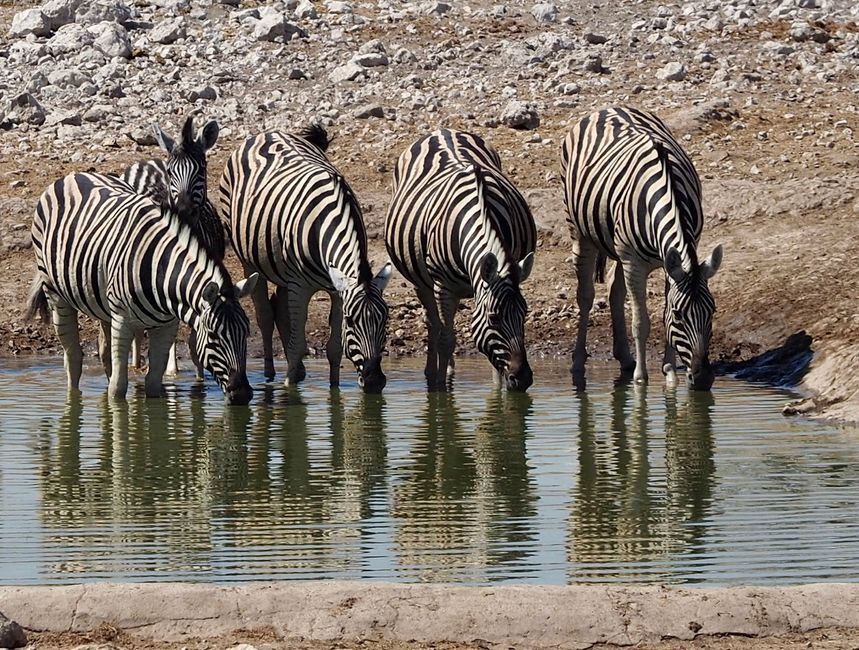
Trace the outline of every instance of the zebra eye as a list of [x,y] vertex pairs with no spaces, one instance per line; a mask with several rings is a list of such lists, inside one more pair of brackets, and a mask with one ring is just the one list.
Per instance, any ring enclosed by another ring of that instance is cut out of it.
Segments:
[[355,322],[353,317],[352,317],[348,315],[346,316],[345,317],[345,322],[348,327],[354,327]]
[[683,318],[683,312],[679,309],[676,308],[672,310],[673,319],[678,320],[682,320]]
[[488,321],[491,326],[496,327],[501,324],[501,320],[500,316],[496,313],[490,313],[488,316]]

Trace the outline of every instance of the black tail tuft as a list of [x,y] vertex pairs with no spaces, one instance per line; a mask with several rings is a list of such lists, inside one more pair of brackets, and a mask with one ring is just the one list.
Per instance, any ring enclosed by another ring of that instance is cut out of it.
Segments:
[[33,281],[27,302],[25,316],[26,320],[32,320],[38,315],[43,323],[48,323],[50,319],[49,314],[49,307],[47,297],[44,291],[42,277],[37,273]]
[[331,141],[325,128],[320,123],[313,123],[297,132],[297,135],[316,146],[322,151],[326,151]]
[[594,273],[594,281],[601,284],[605,282],[605,274],[607,261],[607,257],[603,252],[598,252]]

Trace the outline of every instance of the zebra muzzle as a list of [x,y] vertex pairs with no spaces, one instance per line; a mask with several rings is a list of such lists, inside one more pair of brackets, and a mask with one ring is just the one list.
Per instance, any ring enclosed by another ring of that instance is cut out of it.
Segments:
[[358,378],[359,384],[365,393],[381,393],[386,384],[386,377],[381,369],[381,358],[368,360],[363,366]]
[[250,402],[253,394],[253,390],[249,382],[245,373],[234,372],[230,374],[225,393],[228,403],[232,405],[245,405]]

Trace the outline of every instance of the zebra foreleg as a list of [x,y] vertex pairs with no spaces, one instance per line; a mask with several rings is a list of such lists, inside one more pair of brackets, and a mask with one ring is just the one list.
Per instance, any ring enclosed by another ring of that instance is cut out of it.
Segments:
[[282,349],[285,357],[288,346],[290,335],[290,325],[289,308],[288,291],[286,287],[277,286],[271,297],[270,301],[273,311],[275,323],[281,343]]
[[145,379],[145,389],[147,397],[161,397],[163,393],[163,378],[168,366],[168,362],[171,350],[175,345],[175,340],[178,328],[178,320],[172,323],[149,330],[149,358],[148,369]]
[[[666,381],[666,385],[671,388],[676,387],[677,383],[675,350],[668,340],[668,333],[666,329],[664,342],[665,346],[662,369]],[[665,295],[667,299],[669,288],[669,282],[666,275],[665,282]]]
[[309,289],[288,287],[289,322],[290,336],[286,352],[288,366],[285,386],[296,385],[306,378],[306,370],[302,360],[306,350],[306,326],[308,311],[308,303],[313,294]]
[[630,291],[632,298],[632,324],[636,363],[633,378],[636,383],[647,383],[648,375],[646,366],[647,358],[646,346],[650,331],[650,321],[647,306],[647,293],[646,288],[649,269],[635,258],[623,260],[623,270],[626,284]]
[[588,356],[586,347],[589,319],[595,296],[594,279],[597,257],[597,251],[594,245],[588,241],[575,238],[573,246],[574,265],[577,278],[577,288],[576,299],[579,312],[575,345],[573,350],[571,372],[575,384],[583,387],[586,361]]
[[343,344],[342,340],[343,320],[343,301],[339,293],[334,292],[330,294],[331,302],[331,306],[329,314],[329,325],[330,331],[329,338],[326,345],[326,353],[329,364],[329,380],[331,388],[339,386],[340,372],[340,366],[343,355]]
[[455,326],[455,316],[459,300],[447,291],[436,290],[436,299],[440,307],[441,327],[438,339],[438,355],[437,382],[440,388],[447,389],[447,379],[452,378],[454,372],[452,364],[456,341]]
[[[189,354],[195,369],[196,379],[200,381],[204,379],[204,369],[197,350],[197,335],[194,329],[190,329],[188,338]],[[173,347],[175,350],[175,341]]]
[[615,262],[610,287],[609,300],[611,316],[613,347],[613,356],[620,364],[622,373],[630,373],[634,371],[636,363],[630,352],[628,336],[626,328],[625,309],[626,288],[623,269],[620,262]]
[[425,377],[427,382],[428,390],[437,390],[439,362],[438,353],[438,343],[441,330],[441,323],[435,298],[431,291],[416,289],[417,296],[425,309],[427,328],[427,359],[425,367]]
[[[262,338],[264,361],[264,375],[267,381],[272,381],[275,376],[275,371],[273,357],[273,347],[272,343],[274,324],[274,312],[268,296],[268,283],[260,277],[253,291],[252,298],[255,309],[256,320],[261,332]],[[255,270],[246,266],[244,270],[246,277]]]
[[[180,369],[178,363],[175,336],[174,339],[169,347],[165,373],[172,375],[177,375]],[[150,332],[150,359],[152,354],[151,349],[152,347],[151,336]],[[178,327],[177,332],[178,334]]]
[[142,369],[143,365],[143,355],[142,351],[144,335],[144,330],[138,330],[134,336],[131,348],[131,365],[138,370]]
[[110,380],[112,372],[111,341],[111,322],[109,321],[100,321],[99,344],[99,355],[106,378]]
[[56,333],[64,350],[64,364],[67,375],[67,386],[69,390],[79,390],[79,384],[82,371],[82,360],[83,356],[80,341],[78,325],[78,312],[69,304],[57,296],[49,294],[52,307],[52,318]]
[[112,373],[109,381],[108,390],[109,397],[115,399],[124,399],[127,391],[128,379],[129,350],[134,332],[123,315],[114,315],[111,320],[111,341]]

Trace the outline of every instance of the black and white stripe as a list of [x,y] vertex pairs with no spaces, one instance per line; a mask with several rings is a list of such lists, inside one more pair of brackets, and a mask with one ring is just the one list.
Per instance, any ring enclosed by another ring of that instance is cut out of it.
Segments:
[[142,329],[150,331],[149,369],[146,378],[146,395],[160,396],[169,347],[174,340],[179,320],[188,323],[196,334],[197,353],[232,403],[247,403],[252,396],[245,369],[248,321],[237,299],[253,290],[256,276],[233,285],[226,268],[201,243],[181,216],[134,192],[131,187],[116,177],[93,174],[71,174],[45,189],[37,206],[31,234],[38,268],[30,298],[30,313],[51,308],[56,330],[64,349],[69,389],[78,389],[82,359],[77,323],[78,311],[98,320],[102,327],[101,356],[112,397],[124,397],[127,387],[128,353],[133,334]]
[[428,325],[428,357],[425,372],[430,390],[443,390],[453,370],[455,341],[454,318],[460,300],[475,297],[471,330],[477,348],[489,358],[499,380],[503,376],[509,389],[525,390],[533,382],[524,344],[525,303],[519,285],[531,272],[536,239],[535,223],[524,198],[502,172],[499,155],[481,137],[465,132],[443,129],[419,139],[400,156],[394,174],[394,194],[386,220],[386,243],[389,255],[400,272],[415,286],[416,293],[426,310]]
[[[671,383],[674,379],[674,351],[685,364],[692,388],[708,390],[714,381],[708,353],[715,304],[707,283],[721,265],[722,249],[718,245],[710,258],[699,264],[697,248],[703,225],[700,181],[691,161],[661,121],[653,113],[625,107],[612,107],[590,114],[573,127],[563,145],[562,163],[566,203],[574,246],[573,250],[578,284],[579,321],[572,370],[575,379],[583,381],[586,352],[586,336],[589,314],[594,298],[594,277],[602,274],[606,257],[617,261],[610,289],[614,353],[624,370],[634,370],[635,381],[647,381],[646,344],[650,326],[646,303],[646,278],[655,268],[663,267],[667,278],[664,318],[667,341],[663,369]],[[624,302],[627,286],[631,292],[635,358],[630,354],[624,315]]]
[[[302,358],[306,349],[305,329],[309,300],[317,291],[326,291],[332,300],[329,321],[331,333],[326,347],[332,387],[339,384],[339,367],[344,349],[358,372],[359,382],[366,391],[381,391],[386,381],[381,366],[389,310],[381,295],[393,270],[388,263],[373,277],[367,255],[367,239],[360,206],[348,183],[325,156],[329,136],[316,124],[297,135],[277,132],[264,133],[246,140],[228,160],[219,185],[220,213],[229,227],[233,246],[246,271],[258,271],[263,281],[258,284],[253,298],[263,338],[266,378],[274,378],[272,339],[275,322],[288,360],[287,385],[299,382],[306,376]],[[276,294],[269,300],[266,282],[276,285]]]
[[[160,205],[167,207],[181,215],[204,245],[217,260],[224,260],[226,245],[224,229],[208,196],[207,189],[207,151],[213,147],[218,137],[219,129],[217,122],[209,121],[198,134],[194,134],[193,113],[186,118],[178,143],[157,125],[153,126],[156,139],[167,154],[166,160],[155,160],[141,161],[130,166],[122,173],[122,179],[134,188],[138,193],[148,196]],[[141,364],[142,333],[135,338],[132,348],[132,363],[139,368]],[[203,367],[195,353],[195,344],[192,333],[189,339],[189,346],[198,377],[202,377]],[[167,373],[175,374],[178,370],[175,344],[171,347]]]

